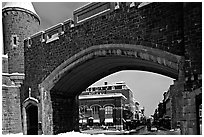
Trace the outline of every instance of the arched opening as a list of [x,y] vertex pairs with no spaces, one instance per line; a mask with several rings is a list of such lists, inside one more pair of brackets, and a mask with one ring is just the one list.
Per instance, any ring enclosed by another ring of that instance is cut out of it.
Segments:
[[106,106],[105,107],[105,125],[113,126],[113,121],[114,123],[113,118],[113,106],[108,105]]
[[[43,128],[49,127],[45,125],[47,124],[53,127],[53,131],[47,128],[45,132],[51,132],[51,134],[55,134],[77,130],[79,126],[79,107],[78,96],[90,85],[104,77],[119,71],[126,70],[139,70],[152,72],[161,74],[178,80],[179,74],[179,64],[182,59],[182,57],[171,54],[161,51],[152,49],[148,49],[147,47],[128,45],[117,45],[102,45],[90,48],[72,57],[66,61],[58,67],[40,84],[41,94],[44,99],[42,104],[50,104],[49,109],[48,106],[43,106],[47,111],[43,114],[42,118],[43,122],[41,123],[46,123]],[[122,114],[122,111],[119,106],[114,106],[117,108],[113,112],[117,110],[115,113],[116,117]],[[118,122],[118,126],[121,127],[122,120],[115,119],[116,123]],[[91,108],[87,108],[88,113],[92,112]],[[105,109],[101,112],[105,114],[105,110]],[[99,119],[105,119],[105,116]],[[123,100],[122,96],[119,100]]]
[[30,104],[26,107],[26,113],[27,121],[26,119],[27,123],[27,135],[38,135],[38,107],[34,105]]

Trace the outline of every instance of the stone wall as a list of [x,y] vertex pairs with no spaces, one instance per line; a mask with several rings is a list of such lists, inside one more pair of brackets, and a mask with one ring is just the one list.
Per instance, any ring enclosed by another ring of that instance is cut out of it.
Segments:
[[53,116],[53,134],[57,134],[62,133],[73,131],[73,130],[78,131],[79,129],[78,123],[79,121],[78,103],[78,97],[76,100],[76,97],[71,97],[63,95],[62,95],[55,93],[52,92],[51,97],[52,102]]
[[20,103],[20,91],[19,87],[18,87],[14,85],[6,86],[8,85],[3,85],[2,88],[2,134],[7,134],[22,133],[22,127]]
[[191,91],[196,89],[202,86],[202,4],[198,2],[196,3],[187,3],[183,6],[185,6],[184,11],[184,26],[185,54],[185,79],[186,83],[185,88],[186,91]]
[[128,44],[141,45],[163,50],[177,55],[184,55],[183,46],[183,20],[182,22],[183,10],[182,11],[183,3],[152,3],[148,5],[144,6],[140,8],[134,7],[129,7],[125,4],[122,3],[119,9],[113,11],[103,16],[100,16],[96,18],[85,21],[81,24],[73,24],[76,26],[71,27],[67,20],[62,26],[56,27],[55,25],[55,29],[49,33],[52,33],[57,30],[60,38],[48,43],[47,43],[45,38],[49,30],[45,31],[46,33],[41,32],[31,38],[31,42],[29,42],[33,44],[28,45],[28,40],[25,41],[25,54],[26,80],[27,84],[31,86],[33,90],[37,90],[37,83],[41,83],[44,78],[48,75],[58,66],[63,62],[75,54],[91,46],[103,44]]
[[[38,31],[39,31],[39,20],[38,20],[32,15],[22,11],[18,11],[18,10],[14,8],[11,10],[5,8],[4,10],[3,8],[2,15],[3,34],[4,48],[4,54],[8,54],[8,67],[9,73],[13,73],[17,72],[20,73],[24,73],[24,39],[32,35]],[[14,38],[15,36],[16,38],[16,43],[15,45]]]
[[183,96],[182,119],[182,134],[198,134],[197,120],[196,113],[196,97],[198,94],[202,94],[202,4],[197,2],[198,3],[185,3],[184,6],[184,33],[185,55],[185,64],[184,68],[185,72],[185,92],[183,92]]
[[20,8],[16,7],[8,7],[2,9],[2,17],[3,39],[3,48],[4,46],[3,52],[4,56],[2,64],[3,66],[3,75],[2,82],[3,80],[2,93],[3,102],[2,113],[3,117],[2,118],[3,124],[2,126],[3,134],[12,133],[17,133],[22,132],[21,110],[21,106],[24,100],[20,99],[20,84],[22,84],[24,77],[24,40],[25,38],[29,37],[38,31],[39,31],[39,24],[40,26],[39,18],[30,12],[25,9]]
[[8,56],[6,55],[5,54],[2,58],[2,73],[8,73]]
[[[25,85],[31,87],[33,91],[37,91],[34,94],[35,97],[41,96],[38,90],[38,85],[57,67],[65,61],[77,53],[86,49],[91,46],[107,44],[125,44],[140,45],[168,52],[185,57],[185,62],[179,66],[179,85],[177,90],[180,91],[186,90],[182,94],[182,99],[180,103],[182,104],[182,134],[196,134],[195,120],[195,116],[193,107],[195,107],[195,99],[190,93],[201,87],[202,73],[202,31],[201,27],[202,13],[202,3],[180,3],[152,3],[139,8],[137,6],[129,8],[125,3],[121,3],[120,8],[113,11],[105,15],[88,20],[80,24],[74,24],[74,28],[71,20],[65,22],[43,32],[40,32],[29,39],[25,40],[25,72],[26,76],[25,81]],[[49,113],[52,111],[51,110],[41,113]],[[47,36],[54,36],[48,39]],[[185,88],[182,86],[185,82]],[[51,101],[50,96],[48,101]]]

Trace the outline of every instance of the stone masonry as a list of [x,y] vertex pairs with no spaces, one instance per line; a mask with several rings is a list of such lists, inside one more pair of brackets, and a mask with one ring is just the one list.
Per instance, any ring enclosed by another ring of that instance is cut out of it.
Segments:
[[[72,71],[63,70],[55,76],[54,71],[60,69],[59,66],[68,60],[77,57],[77,53],[79,53],[97,45],[116,44],[127,44],[135,46],[140,45],[154,49],[167,52],[185,59],[185,61],[176,62],[178,69],[177,79],[180,84],[178,91],[182,93],[183,98],[181,102],[182,107],[189,98],[183,97],[201,86],[202,75],[201,66],[202,66],[201,59],[202,52],[201,51],[202,42],[201,35],[201,14],[202,8],[201,3],[153,3],[143,6],[131,6],[126,3],[122,2],[118,4],[119,7],[106,13],[84,21],[80,23],[76,23],[76,21],[68,20],[61,24],[56,25],[49,29],[32,36],[29,39],[25,40],[25,74],[26,74],[24,86],[27,87],[31,87],[35,92],[35,96],[40,99],[44,93],[52,94],[51,99],[54,94],[49,90],[47,85],[39,84],[49,77],[54,77],[53,81],[46,81],[49,83],[53,83],[53,86],[57,85],[58,88],[60,84],[61,78],[68,79],[68,77],[64,77]],[[191,128],[196,121],[194,120],[189,120],[190,116],[187,111],[186,107],[183,107],[181,127],[183,134],[197,134],[194,128]],[[52,109],[47,110],[43,109],[43,116],[49,115],[52,120]],[[100,55],[114,55],[114,51],[105,51]],[[77,94],[81,92],[81,90],[72,86],[72,91],[77,90]],[[52,133],[54,131],[48,131],[49,127],[44,126],[46,132]],[[123,52],[119,53],[124,56],[130,55],[133,53],[128,54]],[[69,88],[64,87],[64,89],[54,89],[60,91],[61,90],[68,90]],[[44,102],[50,102],[48,97]],[[46,124],[53,126],[50,122]],[[158,57],[164,54],[157,54]],[[141,59],[149,59],[145,57]],[[79,84],[78,87],[83,86]],[[167,56],[163,58],[168,58]]]
[[29,10],[18,7],[6,7],[2,9],[2,14],[3,36],[3,41],[4,41],[3,45],[4,49],[3,48],[2,67],[2,95],[2,133],[5,134],[18,133],[22,133],[23,128],[22,127],[21,107],[22,103],[20,99],[21,94],[20,93],[20,88],[25,76],[24,73],[24,39],[33,34],[39,31],[39,18],[29,11]]
[[[197,123],[196,116],[196,98],[202,94],[202,8],[202,3],[183,3],[179,2],[165,3],[157,3],[159,2],[144,4],[136,3],[131,7],[132,3],[119,2],[107,3],[98,4],[102,6],[98,11],[109,8],[110,10],[94,17],[84,20],[85,15],[80,16],[80,22],[74,20],[69,19],[46,30],[36,33],[39,29],[39,17],[29,11],[16,8],[5,8],[2,13],[3,23],[4,47],[4,54],[8,54],[8,61],[4,60],[4,63],[8,62],[8,67],[4,67],[5,72],[8,72],[3,79],[11,83],[10,88],[2,87],[3,91],[3,124],[5,132],[18,132],[22,129],[16,126],[23,122],[23,131],[26,124],[26,119],[22,121],[18,118],[25,118],[26,114],[13,115],[19,113],[20,107],[25,106],[24,102],[31,97],[37,103],[38,111],[38,129],[44,134],[57,134],[61,128],[64,132],[73,130],[78,131],[78,95],[89,85],[103,77],[118,71],[129,69],[150,71],[173,77],[177,80],[175,92],[178,91],[182,110],[181,123],[181,128],[182,134],[198,134],[196,128]],[[61,114],[64,119],[70,121],[69,125],[60,121],[57,117],[57,114]],[[12,82],[14,86],[18,86],[18,88],[12,88]],[[24,77],[25,72],[25,78],[23,83],[20,87]],[[15,93],[11,97],[11,92]],[[13,131],[8,129],[12,127]],[[91,15],[91,12],[86,12]]]

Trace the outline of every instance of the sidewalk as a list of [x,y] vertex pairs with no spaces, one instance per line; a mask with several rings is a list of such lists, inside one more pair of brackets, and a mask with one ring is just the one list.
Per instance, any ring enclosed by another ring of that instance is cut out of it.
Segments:
[[100,134],[111,135],[124,135],[133,134],[137,132],[139,132],[137,131],[141,129],[145,127],[144,126],[140,126],[136,128],[136,129],[128,131],[124,130],[112,130],[114,129],[110,130],[112,129],[107,130],[99,129],[93,129],[81,131],[81,133],[89,134],[94,135]]
[[180,132],[180,130],[162,130],[160,129],[156,131],[149,131],[145,130],[145,131],[138,134],[139,135],[181,135]]
[[82,131],[80,132],[82,133],[94,135],[100,134],[113,135],[120,135],[121,133],[121,135],[125,133],[124,129],[123,131],[115,130],[110,130],[96,129],[91,129]]

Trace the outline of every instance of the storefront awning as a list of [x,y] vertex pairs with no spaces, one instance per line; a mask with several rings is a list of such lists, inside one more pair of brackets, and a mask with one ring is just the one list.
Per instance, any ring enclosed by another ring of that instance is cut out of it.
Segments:
[[106,118],[105,121],[105,123],[113,123],[113,118]]
[[79,122],[80,123],[87,123],[87,119],[82,119],[84,120],[80,119]]
[[99,119],[95,119],[94,118],[93,123],[100,123],[100,120]]

